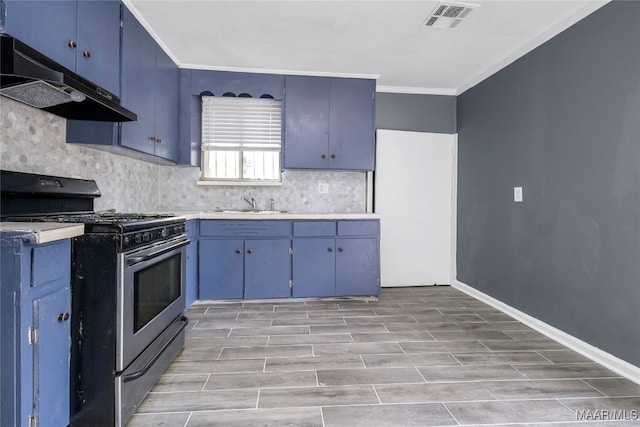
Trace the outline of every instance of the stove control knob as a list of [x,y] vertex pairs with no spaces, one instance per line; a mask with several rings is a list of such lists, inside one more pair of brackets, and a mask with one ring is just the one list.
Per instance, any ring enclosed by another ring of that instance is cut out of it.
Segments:
[[151,239],[151,233],[147,232],[146,231],[143,235],[143,241],[145,242],[149,242]]
[[176,234],[180,233],[180,227],[176,225],[175,227],[174,225],[174,233]]
[[142,242],[142,235],[140,233],[136,233],[138,234],[135,234],[134,239],[135,243],[138,244]]
[[168,233],[168,228],[162,228],[160,233],[162,238],[167,237]]

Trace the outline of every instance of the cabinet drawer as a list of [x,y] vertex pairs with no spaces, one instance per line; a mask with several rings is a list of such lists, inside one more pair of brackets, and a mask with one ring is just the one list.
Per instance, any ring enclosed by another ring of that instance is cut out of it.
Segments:
[[69,241],[61,241],[53,243],[36,246],[32,250],[32,275],[31,286],[34,287],[56,280],[64,279],[68,281],[71,264]]
[[335,236],[336,232],[336,221],[310,221],[306,222],[293,222],[293,235],[297,237],[312,236]]
[[338,221],[338,236],[379,236],[379,222],[376,220],[366,220],[364,221],[359,220],[355,221]]
[[204,237],[207,236],[230,237],[248,237],[291,236],[291,221],[263,221],[257,220],[231,221],[205,220],[200,223],[200,235]]

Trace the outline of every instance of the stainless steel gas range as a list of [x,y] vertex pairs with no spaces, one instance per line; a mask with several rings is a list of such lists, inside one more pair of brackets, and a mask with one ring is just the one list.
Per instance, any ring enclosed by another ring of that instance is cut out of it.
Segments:
[[187,239],[184,219],[165,214],[139,214],[93,211],[93,200],[101,194],[94,181],[2,171],[0,183],[2,190],[2,220],[85,223],[85,234],[72,240],[72,309],[71,388],[70,426],[123,426],[184,345],[184,329],[188,321],[183,315],[185,307],[185,264]]

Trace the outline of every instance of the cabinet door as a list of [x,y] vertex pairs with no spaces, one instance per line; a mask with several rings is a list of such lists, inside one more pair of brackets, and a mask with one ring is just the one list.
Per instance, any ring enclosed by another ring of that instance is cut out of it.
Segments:
[[6,14],[5,31],[9,34],[54,60],[70,70],[75,70],[76,64],[76,50],[69,46],[70,41],[77,42],[76,35],[77,5],[76,0],[46,1],[7,0],[5,4]]
[[190,239],[192,240],[186,248],[186,263],[185,304],[188,308],[194,301],[198,299],[198,240]]
[[137,121],[123,123],[121,130],[121,145],[149,154],[155,154],[154,128],[155,124],[155,101],[156,83],[155,75],[157,45],[153,39],[142,26],[128,9],[123,8],[122,49],[122,84],[121,105],[137,114]]
[[375,80],[333,78],[331,82],[331,94],[329,147],[330,169],[373,170],[374,166],[374,106]]
[[284,163],[285,168],[327,168],[329,164],[328,152],[329,130],[330,79],[325,78],[294,76],[287,76],[285,80],[285,112]]
[[312,238],[310,239],[293,239],[293,255],[292,266],[293,288],[292,293],[293,297],[324,297],[336,295],[335,282],[335,238]]
[[157,48],[156,65],[156,89],[155,112],[155,129],[154,134],[156,139],[155,150],[155,155],[173,161],[178,161],[178,123],[179,69],[162,49]]
[[198,299],[198,238],[199,220],[186,220],[186,235],[190,242],[187,247],[186,260],[186,282],[185,287],[186,307],[189,307],[194,301]]
[[379,277],[378,242],[376,238],[337,238],[336,243],[337,248],[336,255],[336,294],[341,296],[358,295],[378,295],[379,291]]
[[113,0],[102,0],[98,1],[79,1],[77,13],[77,48],[76,73],[114,94],[120,97],[120,2]]
[[243,240],[201,240],[199,243],[199,298],[203,300],[210,299],[234,299],[243,297]]
[[289,286],[289,281],[291,277],[291,257],[289,253],[291,241],[287,239],[267,239],[263,240],[245,240],[245,298],[288,298],[291,293]]
[[40,426],[64,426],[68,424],[69,418],[69,395],[68,388],[70,368],[70,289],[66,287],[34,300],[33,307],[34,324],[38,332],[38,337],[34,347],[34,364],[35,368],[33,390],[35,412]]

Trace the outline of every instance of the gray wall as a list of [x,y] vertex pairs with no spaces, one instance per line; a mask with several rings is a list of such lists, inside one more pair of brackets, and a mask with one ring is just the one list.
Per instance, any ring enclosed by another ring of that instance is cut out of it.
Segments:
[[456,132],[456,96],[411,94],[387,93],[377,92],[376,97],[376,112],[375,125],[376,129],[384,129],[441,133],[451,134]]
[[[640,1],[610,3],[543,45],[458,97],[459,164],[457,268],[459,280],[630,363],[640,367],[640,109]],[[513,203],[513,186],[523,186],[524,203]]]

